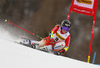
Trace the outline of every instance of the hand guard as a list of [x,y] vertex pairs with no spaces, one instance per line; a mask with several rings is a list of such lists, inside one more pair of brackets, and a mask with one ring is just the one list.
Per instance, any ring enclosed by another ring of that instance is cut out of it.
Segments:
[[57,55],[64,55],[65,53],[65,49],[63,49],[59,51],[58,50]]
[[51,39],[54,38],[53,33],[53,31],[49,33],[49,35]]

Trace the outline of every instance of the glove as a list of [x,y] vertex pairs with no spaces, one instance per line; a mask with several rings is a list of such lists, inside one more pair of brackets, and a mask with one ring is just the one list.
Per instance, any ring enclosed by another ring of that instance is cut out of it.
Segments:
[[65,53],[65,49],[63,49],[59,51],[58,50],[57,55],[64,55]]
[[55,40],[52,38],[54,38],[53,33],[53,31],[49,33],[50,39],[50,43],[53,47],[56,43]]
[[54,39],[50,39],[50,43],[53,47],[56,43]]

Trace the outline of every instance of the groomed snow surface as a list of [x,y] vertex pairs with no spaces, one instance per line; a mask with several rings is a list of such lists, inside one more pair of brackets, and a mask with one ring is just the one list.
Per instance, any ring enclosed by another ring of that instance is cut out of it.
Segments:
[[11,42],[5,40],[1,40],[0,38],[0,68],[100,68],[100,66],[88,63],[75,60],[70,58],[59,56],[54,55],[52,54],[47,53],[37,50],[24,46]]

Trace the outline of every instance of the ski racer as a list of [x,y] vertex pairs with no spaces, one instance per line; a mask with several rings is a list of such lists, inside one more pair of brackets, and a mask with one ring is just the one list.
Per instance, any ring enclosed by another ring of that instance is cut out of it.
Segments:
[[57,52],[57,54],[64,55],[67,50],[69,49],[70,37],[71,37],[69,31],[71,26],[71,22],[69,20],[66,20],[62,21],[61,25],[57,25],[53,28],[49,34],[49,36],[45,38],[40,41],[39,46],[40,47],[51,45],[52,49],[51,47],[51,50]]
[[37,46],[40,47],[49,46],[50,45],[51,46],[50,50],[54,52],[54,55],[56,53],[58,55],[64,55],[67,50],[69,49],[70,37],[71,37],[69,31],[71,27],[71,22],[69,20],[66,20],[62,21],[61,25],[57,25],[53,28],[49,34],[49,36],[44,38],[45,39],[43,39],[37,44],[35,43],[37,42],[35,42],[31,40],[30,40],[27,42],[24,41],[24,43],[30,44],[33,49],[34,47],[34,50]]

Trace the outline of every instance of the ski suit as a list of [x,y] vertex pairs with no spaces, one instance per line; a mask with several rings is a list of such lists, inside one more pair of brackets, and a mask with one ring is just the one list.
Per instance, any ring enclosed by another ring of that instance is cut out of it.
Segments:
[[[54,38],[52,39],[54,39],[56,43],[53,47],[54,47],[54,50],[52,51],[57,51],[63,49],[66,51],[69,49],[70,35],[70,33],[68,32],[64,34],[65,33],[62,33],[61,29],[63,28],[59,26],[56,26],[50,31],[54,33],[53,34]],[[50,42],[50,36],[47,37],[43,39],[45,40],[42,40],[40,45],[42,45],[42,44],[47,46],[50,45],[51,45]]]

